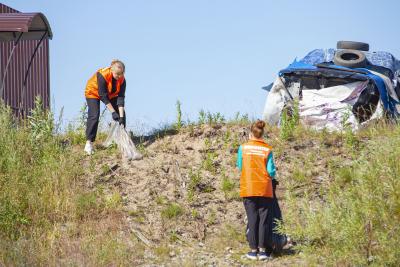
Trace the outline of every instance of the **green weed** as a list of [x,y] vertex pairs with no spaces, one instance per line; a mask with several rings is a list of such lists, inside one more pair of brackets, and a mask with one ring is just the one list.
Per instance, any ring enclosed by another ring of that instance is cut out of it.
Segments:
[[157,196],[155,200],[156,204],[159,205],[163,205],[165,204],[167,200],[166,197],[162,196]]
[[178,99],[177,101],[176,104],[176,120],[175,127],[178,132],[182,127],[183,125],[182,120],[182,116],[181,103]]
[[235,189],[236,186],[234,182],[228,177],[227,177],[225,173],[222,175],[222,179],[221,190],[226,194],[230,192]]
[[203,169],[212,173],[216,173],[217,169],[214,162],[216,160],[217,156],[215,152],[207,152],[205,156],[205,158],[202,163],[202,167]]
[[113,193],[105,198],[105,208],[108,210],[114,211],[118,210],[122,208],[123,201],[122,197],[120,193],[116,191],[116,192]]
[[285,199],[285,223],[280,229],[298,242],[296,248],[304,253],[310,262],[317,257],[327,266],[339,265],[344,266],[399,266],[400,253],[397,245],[400,241],[400,229],[398,223],[400,219],[400,168],[397,160],[400,154],[400,127],[396,126],[391,132],[384,129],[374,137],[378,139],[359,150],[353,152],[357,160],[351,162],[351,166],[343,167],[334,165],[330,168],[333,176],[332,181],[325,185],[324,193],[321,199],[315,198],[313,194],[303,194],[301,198],[297,197],[294,191],[288,190]]
[[143,223],[145,220],[145,212],[142,210],[130,210],[132,211],[128,211],[128,215],[132,217],[136,222]]
[[240,146],[240,141],[239,137],[237,133],[234,133],[231,140],[231,149],[236,150],[238,150]]
[[203,109],[199,111],[198,124],[200,125],[207,124],[212,126],[212,125],[224,123],[225,122],[225,118],[220,112],[212,113],[209,111],[205,112]]
[[292,138],[297,125],[299,124],[299,109],[298,111],[299,105],[297,101],[296,101],[293,106],[294,107],[287,107],[283,109],[280,124],[280,136],[282,140],[288,140]]
[[136,147],[140,153],[140,155],[141,153],[143,157],[147,157],[148,156],[148,152],[144,144],[145,143],[139,143]]
[[237,183],[228,177],[224,174],[222,176],[221,185],[221,189],[224,194],[226,200],[237,200],[239,197],[240,199],[238,190],[239,188],[239,187]]
[[234,118],[228,122],[231,124],[247,125],[251,123],[251,119],[250,121],[248,114],[241,114],[240,112],[236,112]]
[[231,131],[228,129],[224,134],[222,139],[223,141],[223,143],[225,148],[229,148],[230,143],[231,139]]
[[215,210],[211,210],[207,220],[207,223],[210,225],[212,225],[216,223],[216,219],[217,219]]
[[356,134],[354,133],[350,123],[348,121],[350,116],[351,110],[350,110],[346,112],[343,118],[341,123],[342,125],[343,132],[342,134],[346,145],[351,149],[355,148],[358,144],[358,140]]
[[200,170],[195,171],[191,170],[189,172],[189,176],[188,193],[188,197],[190,201],[192,201],[197,188],[201,182],[202,179]]
[[201,125],[205,124],[206,120],[206,113],[202,108],[199,112],[198,123]]
[[52,112],[43,109],[43,103],[40,96],[35,97],[35,108],[31,111],[31,115],[28,116],[28,120],[30,127],[30,131],[31,137],[33,142],[37,143],[39,141],[45,141],[52,137],[54,128],[54,120]]
[[195,209],[194,208],[191,212],[192,218],[195,219],[199,219],[200,217],[200,216],[199,212]]
[[77,197],[76,204],[76,213],[78,217],[82,219],[86,217],[90,217],[92,214],[97,213],[97,211],[101,208],[102,204],[99,197],[98,192],[86,192],[88,193],[83,193]]
[[179,236],[177,232],[175,231],[171,231],[169,235],[169,241],[173,243],[177,242],[179,240]]
[[207,123],[210,125],[219,124],[225,122],[225,118],[224,117],[221,113],[217,112],[215,113],[207,112],[207,116],[206,114],[207,119]]
[[183,209],[179,204],[175,203],[170,203],[162,210],[161,214],[162,218],[171,219],[176,218],[183,214]]
[[[126,265],[131,259],[127,252],[127,246],[121,244],[121,240],[109,237],[102,229],[96,230],[96,235],[102,235],[101,241],[97,239],[83,227],[89,221],[107,217],[120,207],[120,199],[116,194],[106,197],[100,187],[87,192],[83,185],[87,178],[80,154],[75,152],[67,136],[57,134],[59,126],[55,126],[52,112],[43,109],[42,101],[37,97],[35,107],[27,119],[21,119],[18,123],[11,114],[11,110],[0,101],[0,239],[0,265],[11,266],[50,266],[63,261],[67,265],[83,265],[78,259],[85,257],[85,264],[94,266],[109,265]],[[73,258],[68,254],[72,246],[78,242],[77,252],[81,257]],[[68,233],[71,225],[75,225],[72,236]],[[91,165],[89,160],[87,169],[88,173]],[[108,231],[111,236],[116,231]]]

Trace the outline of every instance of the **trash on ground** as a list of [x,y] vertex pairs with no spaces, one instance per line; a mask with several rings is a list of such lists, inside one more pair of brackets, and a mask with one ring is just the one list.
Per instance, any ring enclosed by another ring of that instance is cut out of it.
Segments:
[[[291,115],[298,104],[298,114],[301,122],[307,126],[319,130],[325,129],[329,131],[342,130],[346,127],[356,130],[362,125],[377,118],[384,116],[395,119],[400,118],[400,61],[388,52],[369,52],[368,44],[356,42],[340,41],[337,49],[317,49],[310,52],[307,56],[300,60],[296,60],[286,68],[280,71],[274,83],[264,88],[268,93],[262,118],[271,125],[280,125],[284,109]],[[346,47],[357,47],[358,50],[350,50]]]
[[107,147],[111,146],[114,142],[116,144],[121,152],[122,156],[126,159],[131,160],[139,160],[143,158],[143,157],[137,150],[133,142],[125,128],[123,126],[116,122],[112,121],[109,133],[104,143],[102,144],[106,147]]

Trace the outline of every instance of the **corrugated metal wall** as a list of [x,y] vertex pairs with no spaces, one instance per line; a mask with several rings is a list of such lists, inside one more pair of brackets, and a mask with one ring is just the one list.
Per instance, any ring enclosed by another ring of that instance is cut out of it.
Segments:
[[[26,71],[28,67],[29,61],[39,41],[40,40],[28,40],[20,41],[15,50],[10,63],[4,84],[4,97],[5,103],[12,107],[12,108],[16,114],[21,115],[22,110],[25,117],[34,106],[34,102],[35,96],[40,95],[43,100],[45,108],[49,108],[50,104],[50,88],[49,65],[49,39],[44,39],[37,52],[30,68],[25,90],[25,97],[23,97],[23,84]],[[0,78],[2,79],[7,61],[15,42],[0,42]],[[17,11],[0,3],[0,13],[16,13]]]

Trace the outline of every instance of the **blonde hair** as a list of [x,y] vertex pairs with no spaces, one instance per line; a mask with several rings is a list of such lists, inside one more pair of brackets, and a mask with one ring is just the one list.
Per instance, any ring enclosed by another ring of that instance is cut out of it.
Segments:
[[264,132],[265,122],[261,120],[258,120],[252,124],[250,129],[251,131],[251,132],[255,138],[261,138],[263,136]]
[[[120,74],[124,74],[125,72],[125,65],[122,61],[117,59],[113,59],[111,63],[111,66],[113,70]],[[114,66],[116,65],[119,65],[119,67]],[[116,67],[117,69],[114,68]],[[118,69],[120,70],[117,70]]]

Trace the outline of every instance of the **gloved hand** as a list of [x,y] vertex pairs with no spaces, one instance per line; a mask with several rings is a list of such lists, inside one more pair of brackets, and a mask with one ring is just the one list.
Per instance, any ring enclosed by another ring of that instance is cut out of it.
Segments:
[[125,129],[126,126],[126,118],[124,117],[120,117],[119,120],[119,124],[124,126]]
[[115,121],[119,121],[120,118],[117,112],[114,111],[112,114],[112,119]]

